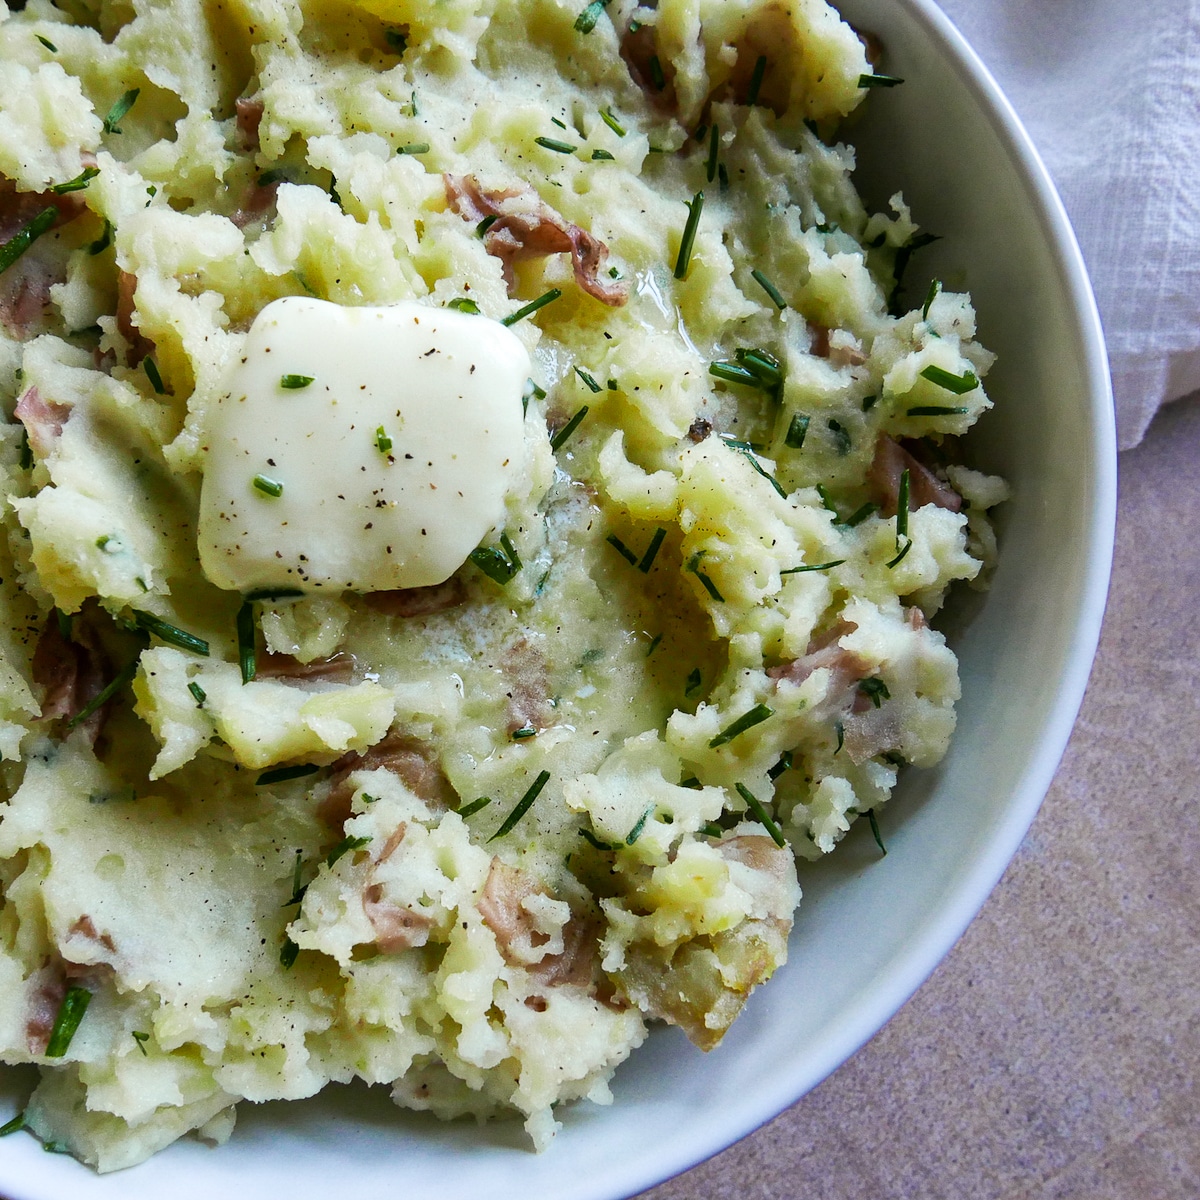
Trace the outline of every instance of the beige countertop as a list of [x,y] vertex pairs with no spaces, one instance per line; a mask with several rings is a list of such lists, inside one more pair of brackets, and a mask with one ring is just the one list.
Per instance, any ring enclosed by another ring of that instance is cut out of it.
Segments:
[[1200,1195],[1200,786],[1194,765],[1200,745],[1200,397],[1163,410],[1142,446],[1122,455],[1117,540],[1111,592],[1098,656],[1081,713],[1058,775],[1023,845],[981,913],[934,975],[878,1035],[820,1086],[771,1123],[705,1164],[645,1194],[643,1200],[966,1200],[1196,1200]]

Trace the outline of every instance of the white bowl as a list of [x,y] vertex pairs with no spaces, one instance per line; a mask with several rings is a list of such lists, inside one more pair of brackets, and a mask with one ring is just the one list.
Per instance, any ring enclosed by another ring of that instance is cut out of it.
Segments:
[[[616,1200],[661,1181],[727,1146],[801,1097],[878,1030],[931,972],[973,918],[1013,855],[1052,779],[1082,698],[1100,628],[1111,558],[1115,500],[1115,437],[1103,337],[1081,256],[1053,186],[1013,112],[977,58],[931,0],[842,0],[841,9],[857,27],[878,32],[887,48],[887,69],[906,85],[870,96],[867,117],[856,129],[864,191],[877,206],[901,188],[922,225],[945,237],[914,263],[912,297],[933,274],[970,289],[979,312],[982,341],[1001,355],[988,387],[998,403],[972,439],[973,459],[1010,479],[1015,497],[1001,512],[1002,557],[992,590],[981,603],[959,605],[955,643],[961,658],[964,693],[952,751],[938,770],[911,773],[880,821],[890,853],[883,860],[860,829],[825,866],[801,872],[805,892],[786,967],[754,997],[719,1049],[704,1056],[674,1030],[658,1030],[617,1074],[613,1108],[579,1105],[560,1114],[566,1125],[547,1154],[533,1155],[515,1122],[445,1124],[394,1109],[383,1091],[338,1087],[303,1105],[242,1105],[234,1140],[217,1152],[186,1141],[132,1171],[102,1178],[20,1136],[0,1142],[0,1189],[12,1200],[134,1200],[273,1199],[327,1200],[330,1195],[448,1200]],[[1,1115],[23,1100],[30,1076],[11,1070],[4,1074]]]

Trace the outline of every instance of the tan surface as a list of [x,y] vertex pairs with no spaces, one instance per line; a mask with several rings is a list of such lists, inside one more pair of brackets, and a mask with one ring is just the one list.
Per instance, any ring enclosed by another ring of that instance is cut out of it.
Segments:
[[880,1034],[821,1086],[773,1122],[722,1155],[645,1195],[645,1200],[1013,1200],[1197,1200],[1200,1196],[1200,789],[1195,766],[1200,746],[1200,401],[1194,398],[1163,411],[1142,447],[1122,455],[1117,545],[1111,594],[1098,658],[1080,718],[1054,784],[1027,839],[985,908],[943,965]]

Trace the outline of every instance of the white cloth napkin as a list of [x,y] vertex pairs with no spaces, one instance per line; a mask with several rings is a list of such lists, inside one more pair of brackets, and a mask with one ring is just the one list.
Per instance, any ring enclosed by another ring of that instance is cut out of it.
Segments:
[[1062,195],[1088,265],[1107,336],[1115,395],[1120,448],[1137,445],[1158,408],[1165,402],[1200,390],[1200,0],[938,0],[996,77],[1026,125]]

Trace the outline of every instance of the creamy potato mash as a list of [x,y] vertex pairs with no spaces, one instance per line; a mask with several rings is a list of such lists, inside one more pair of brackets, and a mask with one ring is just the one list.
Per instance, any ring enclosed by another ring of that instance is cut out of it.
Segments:
[[659,1019],[713,1048],[756,986],[782,964],[799,895],[793,855],[817,859],[888,799],[901,768],[935,764],[948,747],[959,689],[955,656],[929,622],[954,580],[975,581],[995,553],[987,513],[1006,489],[959,463],[954,441],[990,406],[970,299],[935,285],[905,302],[898,276],[924,239],[899,196],[883,214],[864,211],[837,126],[867,95],[899,84],[824,0],[596,0],[33,0],[0,16],[0,459],[3,478],[0,553],[0,1059],[41,1066],[41,1083],[5,1131],[24,1129],[106,1172],[136,1163],[188,1132],[223,1141],[240,1100],[299,1098],[353,1077],[387,1086],[398,1104],[444,1116],[519,1114],[536,1148],[549,1145],[564,1101],[610,1102],[610,1075]]

